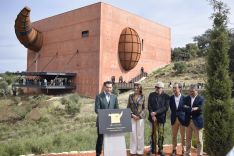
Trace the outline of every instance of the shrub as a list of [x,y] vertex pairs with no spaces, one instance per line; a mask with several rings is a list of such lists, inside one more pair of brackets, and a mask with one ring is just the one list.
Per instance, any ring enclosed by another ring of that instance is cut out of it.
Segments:
[[10,94],[10,91],[8,87],[8,83],[6,81],[2,80],[0,80],[0,96],[5,96]]
[[65,105],[65,110],[67,113],[71,115],[75,115],[75,114],[80,112],[80,110],[81,104],[79,95],[75,94],[71,94],[67,96],[66,95],[63,99],[62,97],[62,104]]
[[174,65],[173,69],[178,73],[183,73],[186,69],[187,67],[185,62],[176,62]]
[[17,76],[10,72],[4,72],[6,73],[2,75],[3,78],[8,84],[9,85],[13,84],[17,78]]
[[13,107],[13,111],[22,118],[26,118],[25,117],[27,114],[28,113],[32,110],[32,106],[30,105],[25,105],[21,106],[17,106]]
[[49,97],[43,94],[39,95],[37,95],[30,97],[30,102],[33,108],[37,107],[39,104],[47,100]]

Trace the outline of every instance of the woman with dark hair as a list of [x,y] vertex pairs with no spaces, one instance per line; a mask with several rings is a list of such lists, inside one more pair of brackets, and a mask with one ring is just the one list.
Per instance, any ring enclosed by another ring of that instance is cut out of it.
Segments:
[[132,124],[132,133],[130,133],[130,151],[131,155],[136,155],[143,156],[144,148],[144,119],[146,114],[145,113],[145,106],[144,101],[145,103],[145,97],[142,92],[142,86],[139,84],[134,84],[134,93],[129,95],[129,98],[127,108],[130,108],[131,110]]

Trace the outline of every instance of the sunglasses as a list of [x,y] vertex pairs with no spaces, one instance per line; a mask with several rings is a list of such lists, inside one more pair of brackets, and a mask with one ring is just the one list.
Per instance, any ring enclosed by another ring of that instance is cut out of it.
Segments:
[[162,87],[155,86],[156,89],[160,89]]

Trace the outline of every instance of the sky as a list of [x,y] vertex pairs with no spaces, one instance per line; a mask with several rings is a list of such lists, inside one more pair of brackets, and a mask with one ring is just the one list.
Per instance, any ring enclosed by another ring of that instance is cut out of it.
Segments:
[[[209,17],[210,17],[213,11],[207,0],[101,0],[101,1],[135,14],[152,21],[167,26],[171,28],[171,48],[182,47],[189,43],[193,42],[193,37],[204,33],[207,29],[212,28],[212,22]],[[19,71],[26,71],[27,50],[18,40],[15,34],[14,28],[14,24],[16,17],[23,7],[27,6],[31,8],[30,19],[32,22],[75,9],[95,3],[100,2],[100,0],[30,0],[1,0],[0,5],[0,73],[8,71],[14,72]],[[223,0],[223,2],[227,4],[230,9],[229,19],[230,19],[229,27],[234,29],[234,0]]]

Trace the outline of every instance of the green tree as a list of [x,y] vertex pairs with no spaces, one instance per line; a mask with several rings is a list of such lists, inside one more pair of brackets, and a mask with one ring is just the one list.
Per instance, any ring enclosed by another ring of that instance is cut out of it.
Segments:
[[[199,57],[204,56],[206,56],[210,45],[210,38],[212,30],[211,29],[207,29],[209,30],[206,30],[204,34],[196,36],[193,38],[194,42],[196,42],[199,49],[198,53],[197,54]],[[234,45],[234,30],[233,28],[228,31],[229,34],[231,47],[233,47]]]
[[199,49],[196,43],[189,43],[184,47],[179,47],[172,49],[172,60],[175,61],[185,61],[191,59],[189,58],[194,58],[198,56],[199,50]]
[[214,12],[211,17],[213,21],[213,28],[211,31],[210,46],[208,50],[207,65],[207,73],[208,77],[206,89],[206,95],[205,114],[204,112],[205,120],[205,144],[206,150],[209,155],[213,156],[226,155],[228,151],[232,148],[234,143],[233,134],[234,134],[233,129],[234,122],[233,121],[233,105],[231,99],[231,87],[232,83],[230,79],[228,70],[229,64],[229,58],[228,54],[229,46],[229,42],[227,26],[229,10],[226,5],[222,2],[217,0],[210,0],[210,3],[213,8]]
[[230,62],[229,69],[230,71],[233,84],[233,88],[232,86],[233,91],[232,95],[234,98],[234,28],[229,30],[230,40],[230,50],[229,48]]
[[210,41],[211,29],[207,29],[209,30],[206,30],[204,34],[196,36],[195,36],[193,40],[196,42],[199,49],[198,53],[197,54],[199,57],[204,56],[208,55],[207,54],[208,48],[209,50]]
[[172,54],[171,52],[172,58],[173,61],[177,61],[180,60],[181,56],[180,58],[181,54],[185,53],[185,48],[182,48],[179,47],[172,49]]
[[6,71],[8,72],[5,72],[2,76],[4,80],[9,84],[7,85],[12,85],[15,81],[17,78],[17,76],[13,73]]
[[199,50],[197,44],[193,43],[190,43],[186,44],[186,48],[185,46],[186,51],[190,56],[190,58],[193,58],[199,56],[197,54]]

